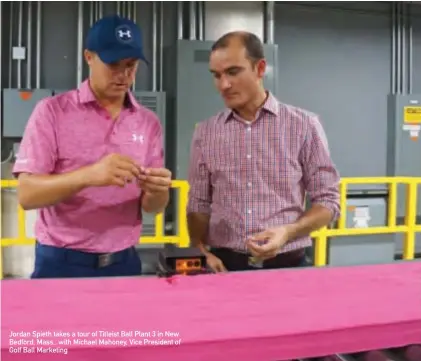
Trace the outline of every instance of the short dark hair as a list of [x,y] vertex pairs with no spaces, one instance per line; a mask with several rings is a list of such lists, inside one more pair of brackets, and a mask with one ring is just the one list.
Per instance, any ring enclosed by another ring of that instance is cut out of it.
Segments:
[[245,47],[248,58],[253,62],[256,62],[264,58],[264,50],[262,41],[254,34],[249,32],[243,31],[233,31],[235,32],[230,32],[224,35],[214,42],[211,49],[212,52],[219,49],[227,48],[232,40],[236,39],[240,40],[244,47]]

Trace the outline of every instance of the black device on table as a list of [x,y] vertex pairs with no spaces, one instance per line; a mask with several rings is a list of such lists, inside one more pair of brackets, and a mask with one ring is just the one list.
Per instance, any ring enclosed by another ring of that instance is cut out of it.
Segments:
[[158,277],[170,277],[176,275],[196,275],[200,274],[211,273],[207,266],[205,256],[198,248],[180,248],[173,244],[165,244],[163,249],[159,254],[158,258],[157,273]]

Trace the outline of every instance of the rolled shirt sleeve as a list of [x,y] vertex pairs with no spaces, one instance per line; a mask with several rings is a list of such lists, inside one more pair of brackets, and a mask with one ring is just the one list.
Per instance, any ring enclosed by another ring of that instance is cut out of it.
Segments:
[[317,204],[323,206],[332,211],[333,221],[338,219],[340,215],[340,192],[339,190],[340,176],[330,155],[327,138],[324,130],[319,120],[316,116],[311,116],[309,119],[307,133],[301,153],[301,161],[303,165],[303,178],[306,190],[309,196],[312,205]]
[[30,117],[26,126],[13,169],[13,173],[16,178],[21,173],[44,174],[51,174],[55,168],[58,153],[57,149],[56,128],[54,112],[50,105],[50,98],[46,98],[37,103]]
[[210,173],[207,166],[203,152],[203,127],[206,126],[202,123],[197,126],[193,135],[190,152],[190,159],[188,173],[188,180],[190,188],[187,209],[187,213],[199,213],[210,214],[211,210],[211,203],[212,197],[210,179]]

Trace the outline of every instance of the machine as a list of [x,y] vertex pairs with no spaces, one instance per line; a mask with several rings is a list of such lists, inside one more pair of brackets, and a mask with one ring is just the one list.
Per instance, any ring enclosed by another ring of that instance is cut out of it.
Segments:
[[190,276],[200,274],[211,273],[206,264],[206,257],[196,248],[179,248],[172,244],[165,244],[163,250],[158,254],[157,275],[160,277],[170,277],[176,275],[188,275]]
[[[421,94],[412,94],[408,95],[390,95],[388,98],[388,150],[387,159],[388,161],[387,176],[413,177],[421,177],[421,141],[420,137],[421,123]],[[406,213],[406,207],[405,188],[403,186],[398,188],[397,200],[398,204],[397,211],[397,225],[402,225],[404,222],[404,217]],[[402,235],[395,236],[397,253],[402,253]],[[420,234],[416,234],[416,241],[415,252],[421,255],[421,239]],[[421,203],[418,199],[416,211],[417,223],[421,222]]]

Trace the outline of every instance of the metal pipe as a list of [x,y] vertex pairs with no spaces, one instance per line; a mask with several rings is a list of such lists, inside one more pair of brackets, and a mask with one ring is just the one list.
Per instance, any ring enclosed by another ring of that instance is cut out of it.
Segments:
[[153,56],[152,69],[152,90],[156,92],[157,86],[157,2],[154,1],[152,4],[152,52]]
[[137,13],[137,8],[136,6],[137,2],[135,1],[133,1],[132,6],[132,21],[136,23],[137,21],[137,16],[136,11]]
[[132,1],[128,1],[127,4],[127,18],[131,20],[132,20]]
[[[18,46],[22,48],[22,42],[23,22],[23,3],[21,0],[19,3],[18,25]],[[21,90],[22,84],[21,60],[19,59],[18,58],[17,64],[18,64],[17,73],[17,88]]]
[[396,82],[396,11],[394,3],[392,3],[391,8],[392,33],[391,58],[391,92],[392,94],[396,94],[397,89]]
[[401,71],[402,67],[401,62],[401,34],[400,36],[401,31],[400,8],[398,4],[396,4],[397,24],[397,45],[396,43],[397,51],[397,60],[396,64],[397,72],[397,77],[396,81],[397,85],[397,93],[400,94],[402,93],[401,83]]
[[42,3],[43,2],[39,1],[37,2],[36,31],[37,44],[36,53],[36,89],[40,89],[41,87],[41,57],[42,35],[41,31],[42,17]]
[[408,94],[412,94],[413,70],[413,31],[412,16],[411,18],[412,12],[412,3],[410,3],[406,6],[408,6],[408,19],[407,17],[408,25]]
[[103,2],[101,1],[99,1],[99,18],[102,18],[103,16]]
[[160,27],[159,36],[160,37],[159,44],[159,91],[163,91],[163,70],[164,44],[164,1],[160,1],[160,11],[159,16],[160,18],[159,23]]
[[274,44],[275,24],[274,14],[275,10],[275,2],[273,1],[268,1],[264,3],[265,7],[265,28],[266,26],[265,32],[266,37],[265,42],[269,44]]
[[92,26],[94,22],[94,1],[90,1],[89,6],[89,18],[90,20],[89,19],[90,26]]
[[401,75],[402,73],[402,83],[401,85],[402,89],[402,93],[406,93],[407,89],[407,85],[406,64],[406,31],[406,7],[404,3],[405,2],[399,2],[399,3],[401,10],[400,19],[401,17],[401,30],[402,58],[401,62],[402,66]]
[[116,4],[116,11],[117,15],[121,15],[121,12],[120,1],[117,1]]
[[9,45],[10,51],[8,75],[8,88],[12,88],[13,84],[12,83],[13,63],[13,34],[14,26],[13,28],[14,8],[14,2],[12,1],[8,4],[10,4],[10,13],[9,32],[10,32],[9,37]]
[[127,1],[122,1],[122,15],[123,17],[127,17]]
[[199,0],[198,5],[197,13],[198,17],[198,39],[200,40],[204,40],[204,2]]
[[99,1],[95,1],[95,21],[96,23],[99,19]]
[[180,40],[184,38],[183,23],[183,2],[181,1],[177,1],[177,39],[179,39]]
[[27,64],[26,75],[26,87],[27,89],[31,89],[32,84],[31,79],[32,75],[31,71],[32,59],[32,1],[28,1],[27,4],[28,8],[27,9],[27,58],[26,66]]
[[[3,59],[2,56],[2,32],[3,24],[0,20],[0,90],[3,89],[2,78]],[[2,19],[3,2],[0,2],[0,19]],[[0,103],[0,114],[2,114],[2,106]],[[1,194],[0,196],[0,204],[1,202]],[[10,31],[11,31],[10,27],[9,30]],[[12,59],[8,60],[11,61],[11,60]],[[0,221],[1,223],[1,218]],[[1,204],[0,207],[1,208]]]
[[190,32],[189,36],[190,40],[195,40],[197,39],[196,26],[196,2],[194,1],[192,1],[188,4],[190,4],[190,9],[189,13],[190,21]]
[[77,42],[77,77],[76,82],[77,80],[77,86],[78,86],[82,83],[83,67],[83,58],[82,60],[83,51],[83,1],[79,1],[78,4],[78,20],[77,35],[78,35]]
[[[132,4],[132,20],[135,24],[137,20],[136,12],[137,10],[136,5],[136,1],[133,1]],[[135,77],[133,81],[132,88],[135,93],[136,89],[136,74]]]

